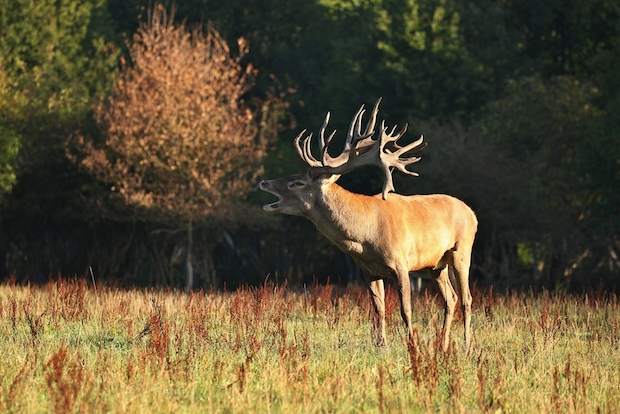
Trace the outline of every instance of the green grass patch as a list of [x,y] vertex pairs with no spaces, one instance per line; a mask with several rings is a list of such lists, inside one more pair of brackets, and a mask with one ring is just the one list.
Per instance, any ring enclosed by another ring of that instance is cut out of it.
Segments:
[[510,293],[500,296],[474,289],[473,344],[468,353],[461,352],[462,332],[459,315],[451,333],[453,343],[447,352],[438,351],[438,340],[444,309],[437,296],[426,292],[414,302],[413,320],[419,339],[419,351],[407,348],[395,292],[388,291],[388,349],[376,349],[371,338],[372,314],[370,300],[364,288],[352,287],[338,292],[330,286],[316,286],[304,293],[270,286],[241,289],[234,293],[184,293],[141,290],[90,289],[83,281],[54,281],[43,287],[0,285],[0,411],[5,412],[240,412],[308,413],[321,412],[619,412],[620,383],[617,378],[620,367],[619,312],[616,295],[599,293],[584,295]]

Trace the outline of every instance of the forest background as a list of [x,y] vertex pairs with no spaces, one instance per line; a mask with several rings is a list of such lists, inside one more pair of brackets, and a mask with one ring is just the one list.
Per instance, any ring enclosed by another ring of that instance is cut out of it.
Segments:
[[[319,282],[353,283],[361,279],[359,269],[303,218],[269,216],[259,207],[273,198],[255,190],[259,180],[306,171],[293,149],[293,139],[304,127],[316,132],[328,110],[341,140],[355,110],[383,96],[380,115],[391,125],[408,123],[410,141],[423,134],[429,146],[422,152],[418,178],[395,176],[395,186],[400,193],[447,193],[466,201],[477,213],[480,225],[473,256],[472,279],[480,286],[510,287],[532,285],[574,290],[590,286],[617,286],[620,276],[620,4],[615,0],[350,0],[180,1],[162,6],[139,0],[7,0],[0,2],[0,278],[39,283],[58,276],[94,277],[119,286],[161,286],[223,289],[270,280],[294,286]],[[379,171],[363,169],[342,177],[341,184],[352,191],[373,195],[382,189]],[[230,65],[220,73],[218,93],[207,95],[216,78],[205,56],[214,56]],[[175,54],[158,55],[157,45],[176,45]]]

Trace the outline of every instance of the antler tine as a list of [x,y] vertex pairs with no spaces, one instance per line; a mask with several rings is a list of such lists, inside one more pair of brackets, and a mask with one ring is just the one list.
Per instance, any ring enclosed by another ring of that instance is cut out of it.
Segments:
[[364,106],[365,105],[361,105],[361,106],[352,119],[349,129],[347,137],[345,143],[345,149],[347,144],[352,146],[353,144],[354,133],[357,128],[359,137],[360,134],[359,129],[361,128],[360,123],[361,117],[365,111]]
[[[395,191],[393,180],[391,173],[393,168],[390,164],[385,162],[385,160],[390,153],[386,152],[385,147],[388,144],[394,145],[396,140],[389,140],[392,138],[391,133],[386,133],[388,128],[385,124],[385,120],[382,120],[381,125],[381,133],[378,139],[379,145],[375,162],[377,162],[377,166],[383,171],[384,177],[384,183],[382,193],[382,198],[385,200],[389,192]],[[395,127],[392,130],[393,133]]]
[[311,145],[313,134],[314,133],[310,133],[306,138],[304,141],[304,151],[306,158],[306,159],[310,160],[309,165],[314,166],[318,166],[322,164],[312,155]]
[[[365,153],[369,151],[373,146],[377,144],[377,139],[373,138],[375,131],[376,120],[380,103],[382,98],[379,98],[376,102],[374,106],[369,120],[366,126],[365,132],[361,135],[361,131],[355,143],[356,150],[354,155],[360,155]],[[361,117],[358,122],[358,125],[361,126]]]
[[311,133],[302,141],[304,142],[300,144],[301,137],[305,134],[306,130],[305,128],[295,139],[295,146],[299,156],[307,165],[311,168],[321,167],[323,165],[313,157],[310,146],[311,140],[313,134]]
[[329,155],[328,150],[329,146],[337,130],[335,129],[325,140],[325,131],[330,119],[330,111],[326,115],[324,122],[320,129],[319,134],[319,148],[321,155],[321,165],[324,167],[329,166],[335,160]]
[[427,143],[423,142],[424,138],[422,134],[419,139],[414,142],[413,142],[399,150],[399,157],[400,157],[413,154],[420,151],[426,147]]
[[319,150],[322,155],[325,152],[327,147],[325,139],[325,131],[330,119],[330,112],[327,112],[325,119],[319,131]]
[[[394,136],[395,127],[387,134],[387,128],[383,128],[380,139],[382,146],[380,153],[381,166],[384,172],[385,178],[384,188],[382,194],[384,200],[387,196],[387,193],[394,190],[391,172],[395,168],[408,175],[415,176],[420,175],[414,171],[409,171],[406,167],[411,164],[418,162],[422,158],[418,157],[405,157],[420,151],[428,145],[423,142],[423,136],[414,142],[402,147],[396,142],[407,130],[407,123],[402,130]],[[389,148],[385,148],[389,142]]]
[[[380,97],[375,104],[369,120],[366,125],[364,132],[362,132],[362,123],[363,117],[366,111],[362,104],[352,119],[342,153],[336,157],[331,157],[328,152],[328,147],[336,132],[335,129],[325,141],[324,134],[329,119],[330,113],[328,113],[320,131],[321,159],[321,163],[323,167],[330,168],[340,167],[348,162],[351,158],[355,158],[358,155],[366,152],[377,142],[372,137],[374,130],[380,102],[382,102]],[[355,151],[351,152],[354,147]]]
[[379,105],[382,100],[381,96],[376,102],[371,113],[371,115],[366,127],[365,135],[370,135],[374,134],[374,129],[379,108]]
[[[394,133],[397,127],[396,124],[389,133],[385,133],[385,137],[390,139],[386,143],[385,149],[386,149],[392,152],[396,151],[402,148],[397,142],[404,134],[407,130],[409,124],[405,124],[399,133],[395,135]],[[383,124],[382,122],[382,132],[383,130]]]
[[[333,131],[327,139],[326,143],[322,149],[321,165],[327,169],[331,169],[341,167],[347,163],[352,154],[350,149],[354,148],[359,139],[365,139],[366,135],[360,136],[359,132],[362,116],[365,111],[363,104],[353,118],[350,125],[348,134],[345,141],[343,151],[336,157],[331,157],[328,152],[328,147],[336,132],[336,130]],[[323,140],[324,129],[322,126],[321,138]],[[355,129],[359,130],[357,134],[355,134]],[[322,125],[326,127],[326,122]]]
[[328,148],[334,136],[335,136],[336,130],[334,130],[328,137],[325,145],[322,151],[321,160],[322,166],[328,166],[333,163],[335,159],[328,154]]
[[295,148],[300,158],[305,161],[303,150],[301,145],[300,144],[301,137],[305,134],[306,130],[307,129],[303,129],[296,137],[294,141],[295,145]]
[[362,122],[363,116],[366,111],[362,106],[361,111],[360,109],[359,115],[355,121],[355,125],[356,133],[354,137],[352,137],[352,146],[354,147],[359,140],[363,139],[365,132],[363,134],[361,129],[362,127]]

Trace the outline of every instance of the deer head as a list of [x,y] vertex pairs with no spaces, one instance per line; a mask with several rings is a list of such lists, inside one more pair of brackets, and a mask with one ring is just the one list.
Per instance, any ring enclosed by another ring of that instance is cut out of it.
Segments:
[[312,132],[302,140],[305,129],[295,138],[295,147],[300,157],[309,167],[307,174],[294,175],[280,179],[261,182],[260,189],[271,193],[281,198],[277,202],[265,205],[265,211],[305,216],[304,207],[319,194],[322,186],[331,184],[337,181],[341,175],[363,166],[377,166],[382,170],[384,178],[382,196],[385,201],[389,192],[395,191],[392,178],[392,172],[395,168],[408,175],[418,176],[417,172],[409,171],[406,166],[418,162],[421,158],[411,156],[426,147],[422,136],[416,141],[402,147],[397,142],[407,130],[407,123],[397,134],[395,125],[390,131],[382,120],[379,134],[375,137],[375,127],[381,97],[375,104],[365,128],[362,133],[362,121],[365,110],[363,104],[353,118],[341,154],[336,157],[329,156],[328,148],[337,131],[335,130],[326,138],[326,131],[330,118],[330,113],[328,112],[318,134],[320,161],[314,157],[311,150]]

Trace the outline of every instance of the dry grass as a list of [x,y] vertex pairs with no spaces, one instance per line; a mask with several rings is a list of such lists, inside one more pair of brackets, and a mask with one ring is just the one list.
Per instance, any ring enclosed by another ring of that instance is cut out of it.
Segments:
[[414,320],[420,343],[419,351],[406,347],[395,293],[388,291],[388,349],[380,350],[371,345],[371,305],[366,291],[358,287],[336,292],[331,286],[316,286],[302,293],[268,285],[253,289],[246,288],[233,293],[199,293],[188,295],[173,291],[89,289],[85,281],[56,281],[42,287],[0,285],[0,412],[402,412],[620,412],[620,383],[617,378],[620,363],[619,310],[616,296],[597,291],[580,297],[557,294],[510,293],[501,297],[475,290],[474,341],[470,354],[460,353],[462,327],[454,327],[452,351],[437,353],[437,341],[443,310],[435,295],[424,295],[414,304]]

